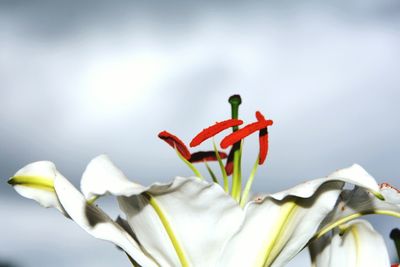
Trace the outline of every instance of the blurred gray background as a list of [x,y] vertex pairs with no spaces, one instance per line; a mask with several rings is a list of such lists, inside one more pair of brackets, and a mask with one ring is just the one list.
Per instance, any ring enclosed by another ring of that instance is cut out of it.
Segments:
[[[0,263],[9,262],[21,267],[80,266],[130,266],[125,256],[110,244],[92,238],[71,221],[64,219],[56,210],[45,210],[32,201],[19,197],[5,181],[27,163],[39,160],[53,160],[61,172],[78,186],[81,173],[91,158],[106,152],[130,178],[143,184],[171,180],[175,175],[187,176],[192,174],[170,148],[156,137],[160,130],[169,130],[188,142],[202,128],[229,117],[228,97],[236,92],[242,95],[241,117],[248,122],[254,121],[254,111],[259,110],[276,123],[270,129],[270,153],[266,164],[259,169],[254,191],[275,192],[309,179],[325,176],[336,169],[359,163],[381,182],[385,181],[400,187],[399,153],[400,75],[400,4],[399,0],[282,1],[13,1],[1,0],[0,5],[0,185]],[[247,174],[257,154],[257,139],[254,135],[245,142],[243,172]],[[372,217],[371,222],[386,237],[392,228],[399,226],[400,220],[384,217]],[[290,266],[310,266],[306,251],[294,259]],[[110,197],[99,202],[113,213],[114,200]],[[388,238],[393,261],[396,255]],[[211,149],[211,143],[207,142],[200,148]]]

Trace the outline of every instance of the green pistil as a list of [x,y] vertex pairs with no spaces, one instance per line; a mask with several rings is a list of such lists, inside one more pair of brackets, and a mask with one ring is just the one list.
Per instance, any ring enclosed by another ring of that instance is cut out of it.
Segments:
[[[238,119],[239,105],[242,103],[240,95],[232,95],[228,100],[228,101],[231,105],[231,115],[232,119]],[[233,126],[235,127],[232,127],[234,132],[238,130],[238,126]]]
[[[240,201],[241,189],[241,142],[238,142],[234,144],[232,148],[234,152],[233,161],[233,166],[232,189],[232,193],[231,191],[232,196],[235,200],[239,202]],[[241,103],[241,97],[238,95],[233,95],[228,100],[231,105],[231,113],[232,119],[238,119],[239,111],[239,106]],[[237,131],[239,129],[238,126],[233,126],[235,127],[232,127],[233,132]]]
[[400,261],[400,230],[397,228],[396,228],[392,230],[390,234],[390,238],[394,241],[398,257],[398,261]]
[[19,185],[28,187],[47,191],[54,192],[54,181],[51,179],[43,177],[37,176],[15,176],[8,180],[9,184],[13,186]]

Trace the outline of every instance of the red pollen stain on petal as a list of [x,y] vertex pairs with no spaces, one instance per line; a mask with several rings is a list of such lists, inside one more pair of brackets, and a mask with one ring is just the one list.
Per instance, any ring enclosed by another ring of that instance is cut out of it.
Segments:
[[166,131],[163,131],[158,134],[158,137],[163,140],[167,143],[172,147],[177,149],[180,154],[186,159],[189,160],[191,156],[191,154],[186,145],[176,136]]
[[384,182],[385,183],[381,183],[379,186],[381,190],[384,189],[392,189],[394,190],[398,193],[400,193],[400,190],[394,187],[388,183]]
[[194,137],[190,143],[190,147],[194,147],[199,145],[204,141],[214,136],[222,131],[232,127],[241,125],[243,122],[242,120],[234,119],[230,119],[220,122],[218,122],[211,126],[202,130],[199,134]]
[[[215,151],[200,151],[192,154],[189,160],[192,163],[202,162],[209,161],[216,161],[218,160],[216,156]],[[227,158],[227,154],[221,151],[218,151],[220,158],[223,159]]]
[[232,145],[246,137],[255,132],[273,124],[272,120],[265,120],[263,121],[259,121],[249,124],[242,128],[234,132],[222,139],[220,146],[224,149]]

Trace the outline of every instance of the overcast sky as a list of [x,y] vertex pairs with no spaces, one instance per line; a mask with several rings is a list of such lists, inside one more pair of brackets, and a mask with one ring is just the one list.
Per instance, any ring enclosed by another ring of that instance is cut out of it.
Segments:
[[[259,110],[275,122],[270,131],[270,153],[266,165],[259,169],[254,190],[261,192],[275,192],[309,179],[325,176],[336,169],[359,163],[379,181],[399,186],[400,84],[400,2],[396,0],[300,1],[181,1],[142,1],[95,1],[82,3],[77,1],[0,1],[0,175],[4,182],[20,168],[30,162],[44,159],[54,161],[61,172],[78,186],[81,173],[90,159],[101,153],[107,153],[128,176],[143,184],[170,180],[174,177],[191,175],[172,150],[155,137],[160,130],[171,131],[187,142],[204,127],[228,118],[230,114],[227,98],[234,93],[242,94],[241,117],[247,122],[254,121],[254,111]],[[125,257],[110,245],[87,236],[81,229],[52,210],[44,210],[36,204],[19,196],[5,183],[0,183],[0,260],[8,260],[27,267],[46,266],[129,266]],[[244,143],[244,173],[248,172],[257,154],[257,141],[255,136]],[[398,220],[376,217],[372,221],[379,231],[387,236],[391,229],[399,224]],[[308,266],[306,253],[295,261],[292,266]],[[206,143],[200,148],[209,150],[212,144]],[[104,205],[115,204],[109,200]]]

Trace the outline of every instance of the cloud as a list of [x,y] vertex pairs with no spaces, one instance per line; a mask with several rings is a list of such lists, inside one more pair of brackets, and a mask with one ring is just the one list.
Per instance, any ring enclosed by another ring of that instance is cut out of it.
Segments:
[[[241,115],[248,122],[254,120],[254,111],[260,110],[276,122],[270,130],[271,140],[270,156],[265,167],[260,168],[255,184],[257,191],[274,191],[283,189],[308,179],[326,175],[331,171],[358,162],[381,181],[397,183],[398,174],[396,158],[400,149],[398,117],[400,110],[397,100],[400,96],[398,70],[400,66],[398,27],[399,1],[313,1],[306,4],[295,1],[236,3],[195,2],[159,4],[128,1],[115,4],[108,2],[86,2],[20,1],[0,2],[0,28],[2,43],[0,54],[0,148],[0,176],[6,179],[28,162],[45,159],[54,161],[62,173],[77,184],[87,162],[98,154],[107,153],[132,179],[147,184],[157,180],[166,181],[177,175],[187,176],[192,174],[156,136],[160,130],[169,130],[188,142],[197,132],[216,121],[225,119],[229,114],[227,99],[232,93],[241,93],[243,100]],[[244,155],[244,174],[248,173],[258,149],[255,138],[246,141]],[[0,191],[12,203],[18,197],[5,184],[0,186]],[[120,80],[125,80],[129,87],[121,90]]]

